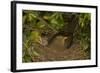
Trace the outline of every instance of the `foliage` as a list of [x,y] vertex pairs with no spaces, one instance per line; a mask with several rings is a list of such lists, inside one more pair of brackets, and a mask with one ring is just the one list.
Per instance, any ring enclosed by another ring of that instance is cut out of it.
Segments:
[[87,50],[90,49],[90,38],[91,40],[90,36],[91,34],[90,33],[91,31],[90,26],[91,28],[90,23],[91,19],[90,21],[91,15],[88,13],[82,13],[81,15],[80,13],[79,20],[79,24],[76,29],[76,32],[74,33],[76,38],[79,40],[80,40],[80,44],[81,44],[83,50]]

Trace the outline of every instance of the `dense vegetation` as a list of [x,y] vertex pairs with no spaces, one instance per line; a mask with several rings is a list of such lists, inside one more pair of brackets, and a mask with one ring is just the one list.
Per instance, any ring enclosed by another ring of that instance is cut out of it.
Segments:
[[[90,48],[91,43],[90,45],[91,40],[90,36],[91,28],[90,24],[91,20],[91,15],[88,13],[81,13],[65,12],[57,12],[41,11],[24,10],[23,11],[22,21],[23,27],[23,58],[23,62],[31,62],[33,61],[40,56],[40,52],[39,54],[36,50],[38,48],[44,47],[50,44],[47,42],[52,39],[50,38],[55,35],[55,34],[60,32],[67,31],[65,34],[68,32],[68,36],[71,32],[73,37],[69,40],[73,39],[74,42],[79,42],[79,44],[81,47],[81,49],[90,54],[90,50],[91,46]],[[73,22],[72,19],[73,18],[74,18],[74,20]],[[75,20],[75,19],[76,18],[78,19]],[[75,16],[75,18],[74,17],[72,16]]]

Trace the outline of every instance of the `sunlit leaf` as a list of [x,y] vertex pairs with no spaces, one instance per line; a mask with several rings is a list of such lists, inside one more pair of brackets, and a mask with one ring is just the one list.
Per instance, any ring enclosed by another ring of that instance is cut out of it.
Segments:
[[32,53],[33,56],[39,56],[41,55],[34,50]]
[[38,41],[40,35],[39,32],[35,31],[32,31],[30,37],[30,39],[36,42],[37,41]]

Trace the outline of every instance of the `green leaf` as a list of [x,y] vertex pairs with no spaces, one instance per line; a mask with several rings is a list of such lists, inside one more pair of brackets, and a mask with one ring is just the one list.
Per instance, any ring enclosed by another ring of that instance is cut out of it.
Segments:
[[35,42],[40,42],[41,37],[39,32],[35,31],[32,31],[30,36],[30,40],[31,40]]
[[51,19],[55,18],[56,14],[57,13],[53,13],[50,17],[50,19]]
[[51,22],[51,24],[57,24],[58,23],[56,19],[52,19]]
[[35,51],[33,51],[32,54],[34,56],[40,56],[40,54]]
[[82,29],[84,27],[84,23],[82,23],[81,25]]
[[36,28],[43,28],[45,25],[40,21],[39,21],[36,26],[38,27]]

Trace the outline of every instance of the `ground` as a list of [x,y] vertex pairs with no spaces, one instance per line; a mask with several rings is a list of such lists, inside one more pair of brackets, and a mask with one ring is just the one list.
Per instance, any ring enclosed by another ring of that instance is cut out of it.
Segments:
[[33,57],[33,61],[36,62],[41,62],[44,61],[42,62],[47,61],[58,61],[73,60],[83,60],[90,59],[90,57],[89,53],[81,49],[81,48],[78,42],[73,42],[72,46],[68,49],[64,48],[63,43],[63,39],[62,41],[63,37],[59,37],[55,39],[52,43],[52,44],[49,45],[44,47],[43,46],[39,48],[36,48],[35,51],[40,55],[38,56]]

